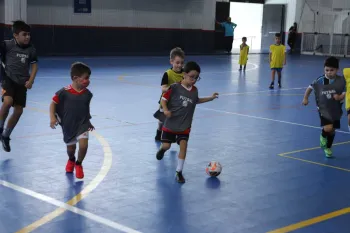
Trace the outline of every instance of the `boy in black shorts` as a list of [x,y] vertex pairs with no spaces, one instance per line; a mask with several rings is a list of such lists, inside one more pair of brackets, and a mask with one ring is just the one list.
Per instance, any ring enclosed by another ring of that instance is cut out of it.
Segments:
[[330,57],[325,60],[324,66],[324,74],[315,80],[307,89],[305,93],[303,101],[303,105],[308,105],[308,98],[313,90],[315,91],[316,102],[319,113],[321,124],[323,128],[320,137],[320,145],[324,151],[327,158],[332,158],[332,151],[331,149],[335,135],[335,129],[340,129],[340,120],[343,114],[342,107],[343,101],[345,97],[346,83],[344,77],[336,74],[339,68],[339,60],[334,57]]
[[[37,64],[38,61],[35,48],[30,42],[30,26],[22,21],[15,21],[12,28],[14,39],[3,41],[0,46],[1,60],[1,64],[2,90],[1,94],[3,103],[0,110],[0,139],[2,142],[3,149],[7,152],[11,152],[10,141],[10,135],[18,122],[26,105],[27,89],[31,89],[38,69]],[[13,113],[9,119],[5,128],[4,129],[5,122],[8,116],[11,106],[14,108]]]
[[[90,83],[90,79],[91,71],[89,67],[82,63],[78,62],[71,65],[71,74],[72,84],[59,90],[53,98],[50,107],[50,127],[54,129],[57,124],[61,125],[63,133],[63,139],[67,146],[67,152],[69,159],[66,165],[66,173],[72,173],[76,169],[76,177],[82,179],[84,175],[82,164],[87,152],[88,147],[89,131],[92,131],[94,128],[90,121],[91,117],[90,112],[90,103],[93,96],[91,92],[87,88]],[[78,159],[75,158],[76,144],[78,141],[79,143]]]
[[194,112],[195,112],[196,104],[204,103],[213,100],[218,97],[218,93],[214,93],[211,97],[201,98],[198,97],[198,89],[193,85],[201,78],[199,77],[200,71],[200,66],[194,62],[188,62],[185,66],[183,79],[180,83],[176,83],[170,86],[169,90],[163,95],[161,102],[166,118],[163,125],[161,138],[162,144],[156,156],[159,161],[163,158],[165,152],[171,147],[171,143],[177,143],[180,147],[180,151],[178,157],[178,165],[176,171],[176,178],[179,183],[184,183],[185,180],[182,174],[183,167],[186,156],[187,146],[187,141],[188,143]]

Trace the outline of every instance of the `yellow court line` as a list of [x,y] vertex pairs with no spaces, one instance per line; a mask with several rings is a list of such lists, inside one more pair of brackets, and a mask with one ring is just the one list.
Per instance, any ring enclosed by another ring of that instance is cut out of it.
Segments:
[[[312,225],[340,216],[346,214],[350,213],[350,207],[348,207],[343,209],[326,214],[306,220],[293,224],[271,231],[267,232],[270,233],[285,233],[293,231]],[[289,155],[293,154],[320,149],[320,147],[311,147],[313,148],[308,148],[279,154],[277,155],[282,157],[296,160],[312,164],[331,168],[347,172],[350,172],[350,169],[347,169],[322,163],[320,163],[309,160],[298,158]],[[346,142],[341,142],[333,144],[333,146],[337,146],[346,144],[350,144],[350,141],[344,141]]]
[[[79,202],[95,189],[104,179],[111,168],[112,162],[112,152],[110,147],[107,141],[100,135],[95,132],[91,132],[99,141],[103,148],[104,153],[104,157],[103,164],[99,172],[95,178],[78,194],[68,201],[66,204],[73,206]],[[28,233],[45,224],[64,213],[67,209],[61,207],[46,215],[40,219],[27,226],[16,232],[17,233]]]
[[338,217],[345,214],[349,214],[350,212],[350,207],[349,207],[342,209],[326,214],[310,219],[293,224],[288,226],[271,231],[270,231],[266,233],[286,233],[294,231],[298,229],[299,229],[321,222],[337,217]]
[[[107,175],[112,165],[112,151],[108,143],[102,136],[95,132],[91,132],[97,139],[102,146],[104,153],[104,157],[103,164],[99,172],[95,178],[79,193],[67,202],[65,202],[69,205],[75,205],[79,202],[95,189],[103,180]],[[27,226],[16,232],[17,233],[25,233],[30,232],[43,225],[49,222],[53,219],[59,216],[64,213],[66,209],[61,207],[50,213],[46,215],[40,219]],[[34,108],[30,108],[30,110],[45,113],[47,114],[48,112],[40,109]]]

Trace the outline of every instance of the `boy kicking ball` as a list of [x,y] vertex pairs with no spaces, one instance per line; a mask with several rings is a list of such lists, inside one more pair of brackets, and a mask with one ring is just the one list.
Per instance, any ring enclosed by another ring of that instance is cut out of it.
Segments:
[[200,79],[199,75],[201,70],[199,65],[195,62],[188,62],[184,68],[184,72],[183,79],[180,83],[176,83],[170,86],[169,90],[162,96],[161,104],[166,117],[162,129],[161,140],[162,144],[156,155],[157,160],[161,160],[163,157],[165,152],[170,149],[172,143],[177,143],[180,147],[180,151],[178,157],[178,163],[176,171],[176,178],[179,183],[184,183],[185,181],[182,172],[186,156],[187,148],[187,141],[188,143],[194,112],[195,112],[196,104],[204,103],[218,98],[218,93],[214,93],[211,97],[201,98],[198,97],[198,89],[193,85]]

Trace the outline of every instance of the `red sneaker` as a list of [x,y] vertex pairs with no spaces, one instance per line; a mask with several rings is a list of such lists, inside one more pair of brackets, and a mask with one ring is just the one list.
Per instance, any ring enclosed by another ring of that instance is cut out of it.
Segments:
[[74,162],[70,160],[69,159],[66,165],[66,172],[68,173],[72,173],[74,170],[75,162]]
[[84,178],[84,174],[82,165],[75,165],[76,174],[76,178],[80,179]]

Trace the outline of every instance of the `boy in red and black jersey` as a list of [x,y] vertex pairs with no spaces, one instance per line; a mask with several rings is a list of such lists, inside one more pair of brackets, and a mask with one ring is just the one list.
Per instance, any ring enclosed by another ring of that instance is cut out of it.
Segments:
[[[84,175],[82,164],[83,161],[87,152],[88,144],[89,132],[94,129],[90,121],[91,117],[90,112],[90,103],[93,96],[91,92],[87,88],[90,82],[91,69],[87,65],[77,62],[72,65],[71,70],[71,77],[73,81],[72,84],[59,90],[53,98],[50,107],[50,127],[54,129],[57,124],[61,125],[63,133],[63,139],[67,146],[67,151],[69,158],[66,167],[66,172],[72,173],[76,169],[76,177],[82,179]],[[79,141],[78,159],[75,158],[76,145]]]
[[197,104],[208,102],[213,100],[218,97],[218,93],[214,93],[211,97],[201,98],[198,97],[198,89],[193,85],[201,78],[199,77],[200,71],[200,66],[195,62],[188,62],[184,68],[184,73],[182,83],[176,83],[170,86],[169,90],[163,95],[161,102],[166,118],[163,125],[161,137],[162,145],[157,153],[156,158],[160,161],[163,157],[165,152],[170,149],[171,143],[176,143],[180,145],[180,152],[178,158],[178,165],[176,171],[176,178],[178,182],[183,183],[185,182],[182,172],[187,150],[187,142],[189,138],[194,112]]

